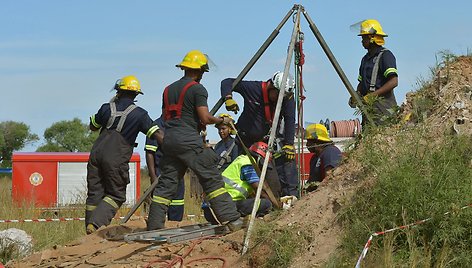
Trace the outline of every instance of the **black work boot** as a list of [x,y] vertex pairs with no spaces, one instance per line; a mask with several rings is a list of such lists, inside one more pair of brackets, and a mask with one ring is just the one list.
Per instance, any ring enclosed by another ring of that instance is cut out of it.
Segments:
[[237,219],[233,221],[228,222],[226,225],[229,229],[231,232],[235,232],[244,228],[244,221],[240,218]]
[[157,202],[152,202],[150,207],[147,224],[147,230],[149,231],[153,230],[162,229],[165,227],[165,216],[167,212],[168,207],[162,204],[156,203]]

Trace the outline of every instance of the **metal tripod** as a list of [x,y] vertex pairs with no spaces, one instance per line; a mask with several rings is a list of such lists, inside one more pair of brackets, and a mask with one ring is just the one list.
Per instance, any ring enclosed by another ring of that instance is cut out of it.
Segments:
[[[300,21],[301,13],[305,17],[313,33],[345,86],[351,96],[357,103],[361,110],[372,125],[376,125],[375,124],[362,102],[362,101],[350,83],[324,39],[312,20],[302,5],[296,4],[286,15],[281,22],[266,40],[232,84],[233,90],[254,65],[278,34],[283,26],[292,15],[295,15],[294,24],[282,78],[282,85],[287,85],[287,80],[291,62],[297,37],[300,32]],[[243,245],[242,254],[247,252],[257,210],[257,204],[259,203],[269,161],[269,154],[266,154],[260,177],[260,182],[256,194],[254,205]],[[272,149],[279,121],[281,108],[285,90],[280,89],[270,133],[268,147]],[[214,115],[224,102],[223,96],[211,111]]]

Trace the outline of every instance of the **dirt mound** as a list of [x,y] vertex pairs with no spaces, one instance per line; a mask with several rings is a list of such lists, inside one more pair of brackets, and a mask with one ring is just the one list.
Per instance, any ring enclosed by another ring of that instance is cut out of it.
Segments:
[[438,68],[435,72],[434,79],[425,83],[423,89],[412,93],[407,94],[407,102],[403,107],[404,115],[412,114],[415,122],[425,120],[431,126],[442,127],[450,127],[456,134],[472,135],[472,107],[472,57],[468,56],[462,56],[445,62],[441,64],[442,68]]

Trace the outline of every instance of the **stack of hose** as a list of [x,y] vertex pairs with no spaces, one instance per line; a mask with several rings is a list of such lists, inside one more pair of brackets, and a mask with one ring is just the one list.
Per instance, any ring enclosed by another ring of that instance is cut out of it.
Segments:
[[355,119],[351,120],[331,121],[329,125],[329,134],[331,138],[338,137],[354,137],[361,132],[362,128],[359,119]]

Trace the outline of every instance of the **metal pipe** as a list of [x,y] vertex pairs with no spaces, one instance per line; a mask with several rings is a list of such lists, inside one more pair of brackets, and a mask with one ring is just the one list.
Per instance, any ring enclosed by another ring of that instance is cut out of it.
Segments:
[[309,24],[310,28],[321,46],[326,55],[338,74],[349,93],[357,102],[358,106],[369,121],[369,123],[375,126],[375,124],[372,118],[368,112],[360,97],[355,91],[353,87],[337,61],[321,34],[308,14],[303,7],[303,14]]
[[[281,29],[286,22],[294,12],[296,4],[286,15],[279,24],[273,31],[263,44],[240,73],[234,81],[232,85],[232,91],[236,87],[258,60],[269,46],[279,33]],[[216,113],[224,103],[224,96],[222,96],[217,102],[210,112],[214,116]]]
[[[285,88],[287,85],[287,80],[297,35],[299,31],[300,13],[301,5],[295,5],[294,8],[297,12],[296,11],[297,16],[295,21],[291,39],[289,46],[288,53],[284,69],[284,73],[282,79],[284,88],[280,88],[276,108],[274,114],[274,118],[272,124],[268,143],[268,147],[272,148],[274,141],[280,115],[281,107],[285,92]],[[257,211],[257,204],[259,203],[263,185],[266,174],[270,156],[270,154],[266,154],[264,161],[260,179],[256,194],[255,200],[248,227],[245,237],[242,254],[246,253],[248,249],[252,230]]]

